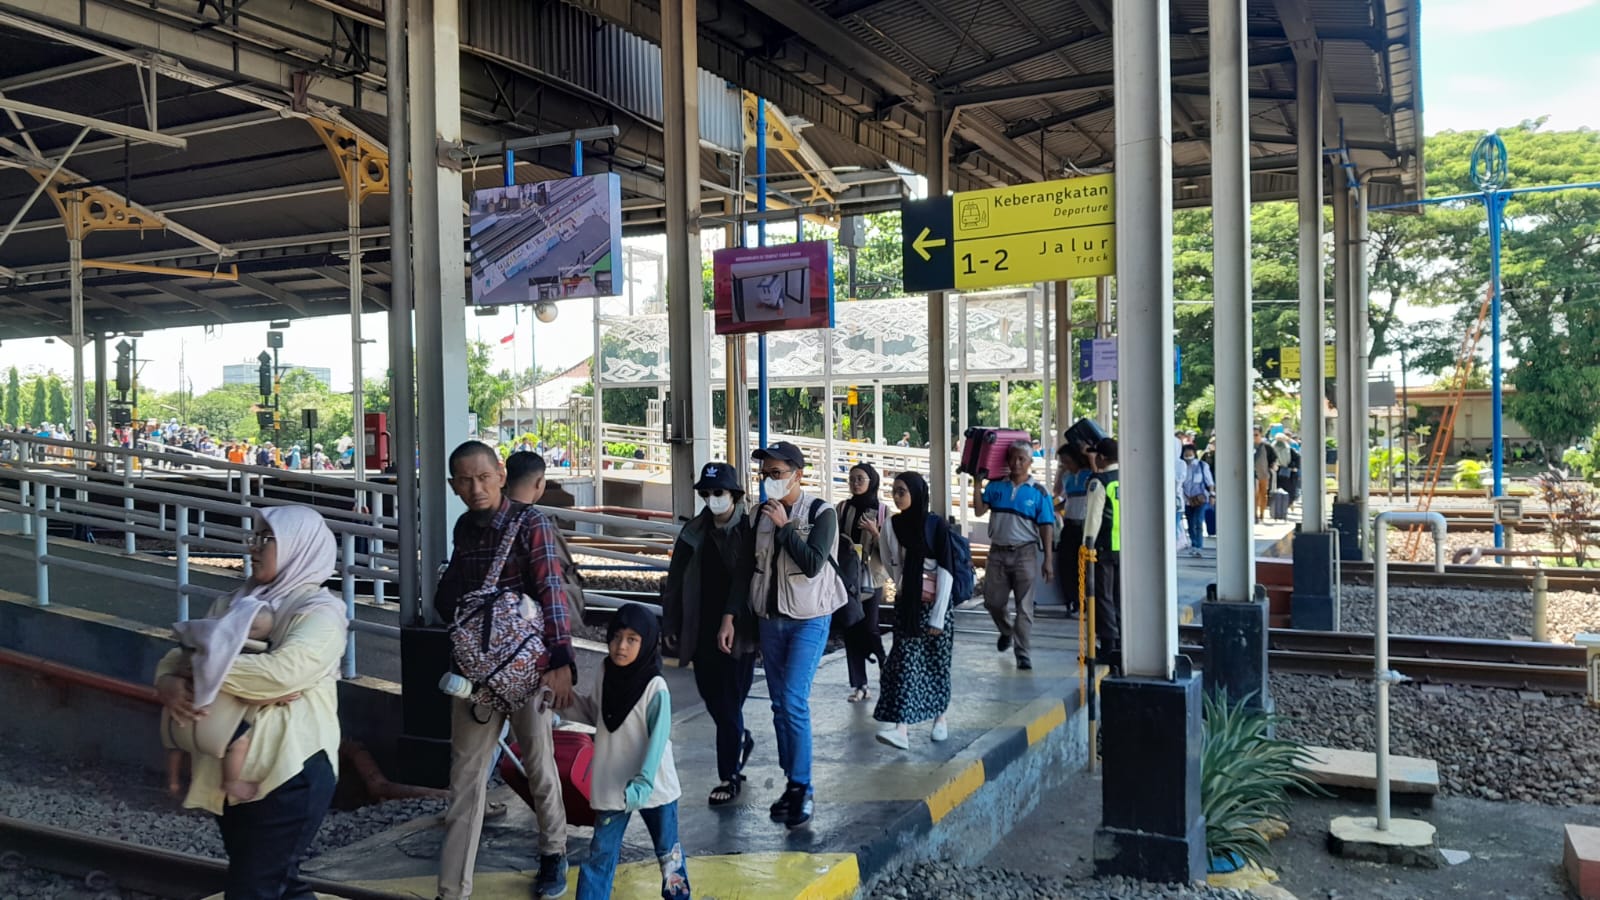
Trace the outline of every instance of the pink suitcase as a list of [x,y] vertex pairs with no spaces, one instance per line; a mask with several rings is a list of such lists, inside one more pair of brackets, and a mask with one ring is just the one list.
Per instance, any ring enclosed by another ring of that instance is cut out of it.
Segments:
[[1015,441],[1032,442],[1032,436],[1024,430],[984,427],[972,427],[967,430],[957,471],[989,479],[1002,478],[1007,469],[1006,454],[1008,449]]

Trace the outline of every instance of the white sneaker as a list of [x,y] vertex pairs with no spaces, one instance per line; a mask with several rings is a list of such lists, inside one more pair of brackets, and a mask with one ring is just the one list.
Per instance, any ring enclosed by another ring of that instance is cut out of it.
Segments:
[[909,741],[907,735],[894,726],[877,732],[876,739],[880,742],[904,750],[909,750]]
[[945,718],[941,717],[936,719],[932,727],[931,740],[935,742],[941,742],[948,739],[948,726]]

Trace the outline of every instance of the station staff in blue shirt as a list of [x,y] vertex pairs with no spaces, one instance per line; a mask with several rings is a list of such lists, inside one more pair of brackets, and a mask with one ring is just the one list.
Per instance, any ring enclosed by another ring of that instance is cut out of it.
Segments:
[[[986,483],[979,477],[974,487],[973,505],[976,515],[988,515],[989,553],[985,571],[984,603],[1000,634],[996,647],[1001,653],[1013,647],[1018,670],[1032,669],[1029,652],[1035,602],[1036,576],[1041,570],[1046,583],[1053,581],[1053,558],[1042,550],[1053,546],[1054,512],[1048,490],[1030,478],[1033,445],[1026,441],[1017,441],[1007,451],[1008,478]],[[1017,610],[1014,624],[1010,621],[1008,609],[1012,595],[1016,598]]]

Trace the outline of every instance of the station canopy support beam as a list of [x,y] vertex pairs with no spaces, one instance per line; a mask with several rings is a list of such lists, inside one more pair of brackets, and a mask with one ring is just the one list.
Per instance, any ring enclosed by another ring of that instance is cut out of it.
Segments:
[[[1293,543],[1294,583],[1291,599],[1291,624],[1297,628],[1336,631],[1339,617],[1335,567],[1337,563],[1337,535],[1328,530],[1324,410],[1326,366],[1322,348],[1325,318],[1323,235],[1323,135],[1324,90],[1318,46],[1301,46],[1296,66],[1297,93],[1299,256],[1301,432],[1302,458],[1302,526]],[[1318,348],[1313,352],[1303,352],[1306,347]]]
[[[929,448],[929,467],[930,511],[937,516],[948,515],[950,508],[950,455],[951,451],[950,406],[951,383],[949,361],[948,293],[943,291],[928,292]],[[925,118],[924,136],[928,152],[927,191],[929,197],[940,197],[948,190],[949,138],[956,113],[940,108],[930,111]]]
[[672,469],[672,509],[674,516],[687,517],[697,512],[693,486],[702,465],[710,459],[710,348],[700,312],[700,180],[697,123],[699,114],[697,0],[662,0],[662,79],[665,104],[664,135],[667,294],[670,357],[673,361],[667,411]]
[[1136,0],[1115,0],[1112,20],[1115,55],[1116,222],[1121,460],[1119,529],[1137,539],[1127,541],[1120,561],[1121,673],[1103,681],[1104,754],[1102,822],[1095,835],[1096,865],[1099,872],[1162,882],[1191,882],[1206,875],[1205,823],[1200,804],[1200,681],[1178,657],[1176,559],[1172,478],[1173,327],[1170,45],[1168,4]]

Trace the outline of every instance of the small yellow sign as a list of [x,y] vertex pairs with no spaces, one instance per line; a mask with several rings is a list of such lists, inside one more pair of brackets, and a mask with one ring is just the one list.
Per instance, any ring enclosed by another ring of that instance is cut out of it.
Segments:
[[[1285,346],[1280,350],[1280,371],[1285,378],[1298,378],[1301,364],[1301,357],[1300,348]],[[1336,364],[1336,354],[1335,345],[1324,345],[1324,367],[1330,377]]]

